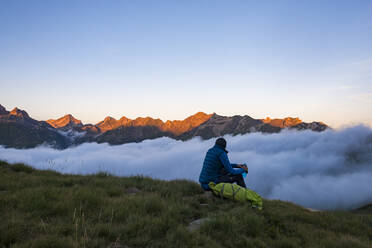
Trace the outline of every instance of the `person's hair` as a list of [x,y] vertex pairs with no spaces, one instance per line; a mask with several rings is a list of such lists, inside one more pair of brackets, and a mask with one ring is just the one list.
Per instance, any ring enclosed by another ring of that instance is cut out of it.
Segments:
[[226,146],[226,140],[223,138],[218,138],[215,143],[215,144],[220,146],[224,148],[225,150]]

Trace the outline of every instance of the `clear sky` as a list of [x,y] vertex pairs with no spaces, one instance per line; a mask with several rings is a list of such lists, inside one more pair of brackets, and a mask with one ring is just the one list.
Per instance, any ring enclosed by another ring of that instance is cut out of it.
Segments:
[[69,112],[85,123],[96,123],[108,115],[117,118],[126,117],[150,116],[164,119],[182,119],[199,111],[224,115],[246,114],[256,118],[274,117],[279,118],[288,116],[299,117],[305,121],[322,121],[335,127],[356,123],[372,123],[372,1],[296,1],[232,1],[192,0],[184,1],[108,1],[51,0],[40,1],[0,0],[0,103],[8,109],[19,107],[26,110],[33,118],[40,120],[60,117]]

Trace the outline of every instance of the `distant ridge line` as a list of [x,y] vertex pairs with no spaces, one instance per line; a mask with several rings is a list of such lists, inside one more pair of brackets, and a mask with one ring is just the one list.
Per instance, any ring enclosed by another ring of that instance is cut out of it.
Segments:
[[45,143],[53,146],[57,148],[63,148],[87,142],[96,142],[101,143],[106,142],[110,144],[121,144],[133,142],[139,142],[148,139],[153,139],[161,137],[168,137],[180,140],[187,140],[197,136],[203,139],[208,139],[229,134],[234,135],[255,132],[272,133],[276,133],[286,128],[301,130],[323,131],[329,127],[321,122],[316,122],[306,123],[297,118],[287,117],[283,119],[254,119],[247,115],[242,116],[238,115],[232,116],[221,116],[215,113],[211,114],[199,112],[182,120],[164,121],[160,119],[154,119],[150,117],[139,117],[135,119],[130,119],[124,116],[117,120],[109,116],[96,124],[84,124],[73,116],[69,114],[57,119],[50,119],[46,121],[38,121],[30,117],[26,111],[15,108],[9,112],[0,104],[0,144],[11,147],[23,148],[32,147]]

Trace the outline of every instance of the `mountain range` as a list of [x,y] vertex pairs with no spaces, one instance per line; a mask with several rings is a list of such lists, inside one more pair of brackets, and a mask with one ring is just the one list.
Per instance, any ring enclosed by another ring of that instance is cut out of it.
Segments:
[[154,119],[150,117],[131,119],[124,116],[118,120],[112,117],[107,117],[102,121],[95,124],[84,124],[70,114],[64,116],[58,119],[51,119],[44,121],[38,121],[30,117],[26,111],[15,108],[11,111],[8,111],[0,104],[0,144],[6,147],[25,148],[29,148],[45,144],[61,149],[87,142],[96,142],[101,143],[106,142],[113,145],[134,142],[140,142],[147,139],[153,139],[161,137],[168,137],[179,140],[187,140],[197,136],[203,139],[208,139],[228,134],[235,135],[254,132],[271,133],[276,133],[285,128],[301,130],[323,131],[329,127],[321,122],[316,122],[306,123],[297,118],[288,117],[283,119],[255,119],[245,115],[243,116],[237,115],[230,117],[214,114],[207,114],[199,112],[183,120],[168,121],[164,122],[159,119]]

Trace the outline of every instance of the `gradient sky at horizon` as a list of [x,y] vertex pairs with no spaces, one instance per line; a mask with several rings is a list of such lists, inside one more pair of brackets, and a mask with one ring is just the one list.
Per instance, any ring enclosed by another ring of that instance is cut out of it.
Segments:
[[288,116],[299,117],[305,121],[322,121],[335,127],[359,123],[372,124],[372,1],[202,1],[87,1],[50,1],[2,0],[0,4],[0,103],[9,110],[17,106],[25,110],[35,119],[42,120],[61,117],[69,112],[85,123],[96,123],[108,116],[119,118],[124,115],[130,118],[141,116],[150,116],[163,119],[182,119],[199,111],[224,115],[246,114],[256,118],[280,118]]

